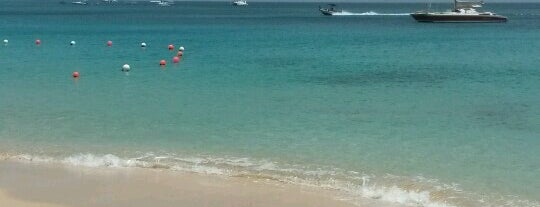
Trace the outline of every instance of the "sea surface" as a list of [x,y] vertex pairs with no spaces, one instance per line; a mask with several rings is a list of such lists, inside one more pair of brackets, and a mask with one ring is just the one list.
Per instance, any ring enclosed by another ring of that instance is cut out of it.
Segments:
[[[486,9],[509,17],[509,22],[493,24],[442,24],[416,23],[407,13],[425,9],[426,3],[343,3],[344,15],[328,17],[318,13],[319,3],[274,3],[250,2],[248,7],[232,7],[229,2],[179,2],[169,7],[159,7],[147,2],[125,2],[84,6],[41,0],[1,0],[0,5],[0,40],[7,39],[10,43],[0,45],[0,153],[21,159],[94,167],[149,167],[227,176],[245,176],[337,190],[347,199],[360,203],[379,201],[405,206],[540,206],[540,4],[511,3],[501,4],[486,2]],[[179,64],[171,63],[180,45],[186,48]],[[451,4],[433,4],[432,10],[446,10]],[[131,65],[131,72],[120,71],[123,64]],[[73,70],[80,73],[78,80],[71,77]],[[165,67],[158,66],[161,59],[168,61]],[[166,48],[169,44],[176,46],[172,52]],[[41,46],[34,43],[35,39],[41,39]],[[110,39],[112,47],[105,45]]]

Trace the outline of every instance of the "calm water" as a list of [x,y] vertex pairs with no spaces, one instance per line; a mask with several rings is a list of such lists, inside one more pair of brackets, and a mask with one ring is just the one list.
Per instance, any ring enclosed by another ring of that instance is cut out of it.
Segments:
[[[9,39],[9,44],[0,46],[0,152],[87,166],[116,166],[161,167],[205,173],[269,178],[290,182],[336,188],[352,198],[364,200],[378,200],[412,206],[539,206],[540,196],[540,13],[540,4],[487,4],[488,9],[509,17],[510,22],[502,24],[422,24],[403,14],[425,8],[426,4],[341,4],[347,11],[356,13],[373,12],[392,15],[359,15],[326,17],[319,14],[315,3],[252,3],[246,8],[231,7],[227,2],[182,2],[170,7],[157,7],[148,3],[80,6],[49,1],[20,1],[6,0],[0,2],[0,39]],[[167,44],[182,45],[186,50],[180,64],[171,64],[176,51],[167,51]],[[131,73],[120,72],[124,63],[131,64]],[[81,78],[75,81],[70,75],[75,70],[81,72]],[[169,61],[167,67],[158,67],[161,59]],[[141,41],[149,44],[145,50],[139,47]],[[42,39],[41,47],[34,44],[34,39]],[[440,4],[432,7],[442,9],[451,6]],[[107,40],[113,40],[112,48],[105,45]],[[75,46],[68,46],[71,40],[78,42]]]

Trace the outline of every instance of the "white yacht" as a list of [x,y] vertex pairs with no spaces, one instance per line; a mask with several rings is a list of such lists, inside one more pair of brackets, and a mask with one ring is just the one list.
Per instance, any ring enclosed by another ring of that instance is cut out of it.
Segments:
[[248,4],[246,0],[235,0],[237,1],[233,1],[232,4],[235,6],[247,6]]

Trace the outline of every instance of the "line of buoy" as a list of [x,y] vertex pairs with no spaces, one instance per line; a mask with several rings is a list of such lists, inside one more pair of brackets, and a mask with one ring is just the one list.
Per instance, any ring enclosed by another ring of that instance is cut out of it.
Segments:
[[[178,56],[182,56],[181,53],[182,55],[181,51],[182,53],[185,49],[182,45],[178,50]],[[167,46],[169,50],[174,50],[174,46],[175,45],[171,44]],[[36,45],[40,45],[42,43],[40,39],[36,39],[35,42]],[[113,42],[109,40],[106,44],[110,47],[113,45]],[[146,47],[148,45],[144,42],[142,42],[140,46],[142,47]],[[9,42],[9,40],[5,39],[3,41],[4,44],[8,44]],[[76,41],[70,41],[70,45],[75,45],[76,43]]]
[[[177,56],[174,56],[172,60],[173,63],[179,63],[183,54],[183,52],[185,49],[182,45],[178,50]],[[130,65],[125,63],[122,67],[122,71],[126,72],[130,71]],[[72,74],[73,79],[74,78],[78,78],[80,77],[80,73],[78,71],[74,71]],[[40,39],[35,39],[35,44],[39,46],[42,43]],[[161,66],[166,66],[166,60],[161,60],[159,64]],[[167,46],[169,50],[174,50],[174,45],[171,44]],[[112,46],[113,42],[109,40],[106,44],[107,44],[108,48]],[[76,45],[76,41],[70,41],[70,46]],[[146,42],[142,42],[141,45],[143,48],[147,46]],[[7,45],[9,42],[6,38],[5,40],[4,38],[3,43]]]

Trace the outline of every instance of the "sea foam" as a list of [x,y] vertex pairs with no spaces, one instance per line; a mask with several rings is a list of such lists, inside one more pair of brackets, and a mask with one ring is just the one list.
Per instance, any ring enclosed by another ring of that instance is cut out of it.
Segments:
[[[319,167],[314,170],[303,166],[282,164],[266,160],[255,160],[247,158],[201,157],[178,156],[174,154],[156,155],[152,152],[131,158],[125,158],[110,154],[99,155],[89,154],[79,154],[57,158],[24,154],[13,156],[6,159],[47,163],[58,163],[73,166],[119,168],[157,168],[178,171],[222,176],[243,177],[254,179],[261,179],[265,181],[284,183],[334,190],[344,199],[363,205],[368,199],[376,202],[391,203],[400,206],[444,207],[471,206],[501,206],[483,199],[470,199],[476,195],[466,193],[455,184],[441,184],[437,180],[420,177],[408,178],[393,175],[377,176],[354,171],[345,171],[340,169]],[[536,202],[517,200],[505,200],[496,202],[512,203],[508,206],[524,207],[539,206]]]
[[343,11],[334,13],[333,15],[340,16],[405,16],[410,15],[407,13],[379,13],[372,11],[360,13],[349,12],[344,10]]

